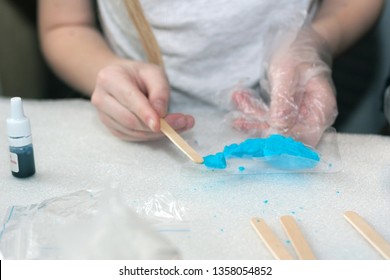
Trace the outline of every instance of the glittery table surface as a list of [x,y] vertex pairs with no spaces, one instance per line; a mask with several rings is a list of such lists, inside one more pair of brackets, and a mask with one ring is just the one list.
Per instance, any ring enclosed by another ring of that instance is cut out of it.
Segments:
[[[131,205],[132,201],[168,194],[176,200],[185,210],[182,221],[176,221],[180,227],[160,231],[179,251],[183,259],[274,259],[250,225],[250,218],[255,217],[263,218],[291,253],[295,255],[292,245],[282,228],[278,218],[284,215],[291,215],[296,219],[317,258],[322,259],[381,259],[380,255],[361,237],[343,217],[344,212],[349,210],[356,211],[390,242],[390,137],[370,135],[337,134],[337,142],[342,165],[339,172],[232,174],[204,174],[186,167],[193,164],[166,139],[148,143],[128,143],[115,138],[100,122],[92,105],[86,100],[73,99],[52,101],[24,100],[24,109],[31,122],[37,174],[27,179],[15,179],[10,172],[5,118],[9,115],[9,100],[0,97],[0,219],[4,219],[8,207],[12,205],[27,205],[86,189],[100,189],[113,185],[119,186],[124,199]],[[182,136],[200,152],[222,149],[221,142],[212,134],[220,131],[222,116],[207,106],[197,108],[182,109],[196,117],[196,127]],[[235,140],[234,135],[225,134],[224,140]]]

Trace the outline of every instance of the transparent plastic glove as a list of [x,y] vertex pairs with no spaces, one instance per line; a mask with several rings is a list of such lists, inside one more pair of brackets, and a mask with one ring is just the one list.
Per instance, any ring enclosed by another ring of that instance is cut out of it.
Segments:
[[231,101],[233,108],[233,112],[227,115],[227,119],[231,119],[232,126],[236,129],[254,135],[258,137],[262,137],[267,136],[269,131],[270,127],[267,121],[268,119],[268,114],[269,110],[267,105],[263,101],[255,91],[249,88],[244,88],[238,87],[232,92],[231,97]]
[[[333,83],[331,79],[331,72],[330,68],[331,56],[325,42],[313,29],[306,27],[301,31],[293,42],[287,46],[280,47],[271,58],[267,74],[270,99],[269,111],[264,110],[261,106],[252,106],[253,101],[246,101],[243,94],[237,93],[241,98],[246,106],[237,106],[238,110],[243,113],[233,124],[236,128],[253,133],[257,131],[260,136],[275,133],[291,136],[311,146],[316,146],[325,130],[333,123],[338,113]],[[262,118],[252,118],[256,115],[262,115]],[[252,95],[252,97],[262,102],[260,98]],[[247,106],[251,107],[244,110],[239,108]],[[249,114],[247,112],[252,110],[258,112]]]
[[325,41],[311,28],[307,27],[300,32],[294,42],[288,47],[281,48],[275,55],[271,61],[268,73],[268,77],[270,86],[270,109],[268,122],[272,128],[281,133],[292,136],[296,139],[314,147],[319,141],[325,129],[332,125],[338,113],[335,94],[335,90],[331,78],[331,54]]

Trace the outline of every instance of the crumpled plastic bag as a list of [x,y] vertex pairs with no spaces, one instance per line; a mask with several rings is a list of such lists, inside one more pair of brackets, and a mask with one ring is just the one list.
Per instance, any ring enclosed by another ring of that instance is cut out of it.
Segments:
[[117,191],[112,189],[101,191],[84,190],[60,197],[49,199],[37,204],[25,206],[13,206],[9,208],[0,236],[0,247],[5,259],[176,259],[180,258],[178,251],[164,237],[158,233],[121,200]]
[[157,193],[151,196],[142,199],[138,199],[131,202],[130,205],[136,212],[140,217],[145,217],[155,230],[159,232],[174,232],[178,231],[185,232],[190,231],[190,222],[186,218],[187,210],[182,203],[175,198],[170,192],[165,192],[161,193]]

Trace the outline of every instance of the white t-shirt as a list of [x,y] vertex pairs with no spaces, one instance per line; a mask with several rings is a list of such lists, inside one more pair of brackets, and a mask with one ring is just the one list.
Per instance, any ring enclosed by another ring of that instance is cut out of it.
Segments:
[[[264,74],[265,63],[277,40],[296,33],[311,13],[314,0],[163,0],[141,0],[145,15],[152,28],[160,47],[172,91],[173,98],[179,98],[184,95],[195,97],[208,102],[214,103],[215,95],[218,91],[231,87],[241,80],[246,79],[248,85],[255,87],[259,84],[259,80]],[[145,60],[145,56],[136,31],[128,15],[124,0],[98,0],[99,13],[104,32],[112,48],[118,55],[135,60]]]

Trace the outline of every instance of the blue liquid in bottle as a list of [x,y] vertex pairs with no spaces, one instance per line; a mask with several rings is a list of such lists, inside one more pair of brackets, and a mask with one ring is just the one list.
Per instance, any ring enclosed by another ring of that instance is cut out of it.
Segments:
[[22,101],[20,97],[11,98],[11,114],[7,121],[7,125],[9,145],[11,169],[12,175],[19,178],[24,178],[29,177],[35,174],[35,167],[34,156],[31,133],[30,124],[29,119],[24,114]]
[[[11,165],[13,166],[11,169],[13,177],[14,176],[20,178],[24,178],[29,177],[35,174],[35,165],[33,148],[32,144],[21,147],[10,147],[11,159]],[[15,159],[16,156],[16,161]]]

